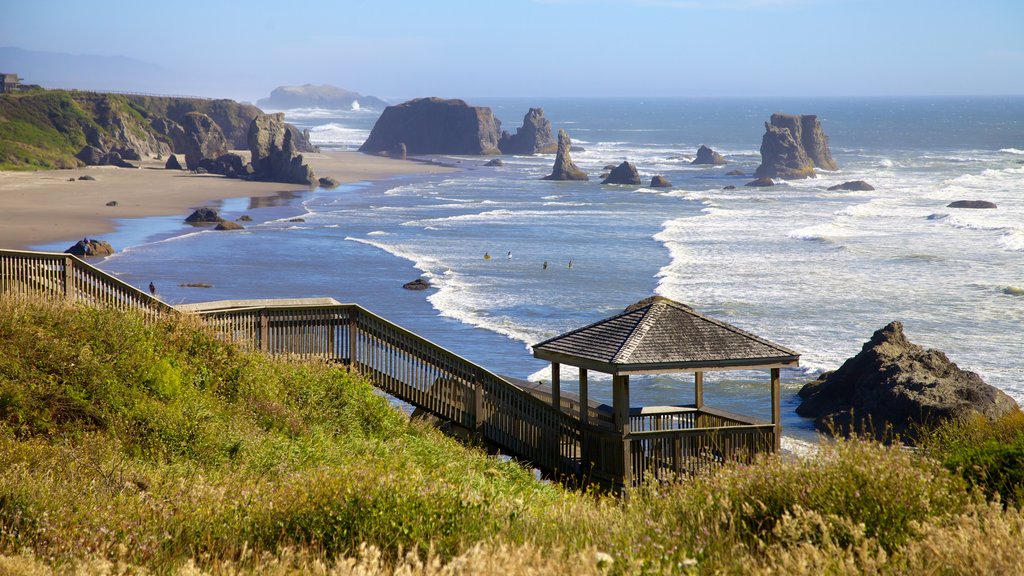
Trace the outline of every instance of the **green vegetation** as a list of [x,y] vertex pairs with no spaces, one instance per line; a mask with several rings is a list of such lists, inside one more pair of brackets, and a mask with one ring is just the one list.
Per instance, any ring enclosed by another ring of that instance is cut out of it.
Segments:
[[68,93],[63,91],[41,91],[37,92],[3,94],[0,98],[0,169],[28,170],[52,168],[70,168],[79,165],[74,156],[86,143],[85,130],[99,130],[99,127]]
[[924,446],[931,456],[940,461],[950,470],[961,474],[972,485],[981,488],[988,497],[998,496],[1004,503],[1020,505],[1024,503],[1024,412],[1015,411],[994,422],[979,415],[964,421],[955,421],[940,427],[927,436]]
[[[800,573],[963,574],[1024,572],[1024,515],[1015,505],[987,499],[966,469],[923,454],[860,440],[824,444],[817,456],[796,460],[773,458],[670,485],[636,488],[626,500],[537,481],[527,469],[464,446],[407,418],[359,378],[332,364],[277,361],[224,344],[186,317],[151,324],[134,315],[42,302],[16,302],[0,297],[0,573],[241,573],[402,574]],[[1020,438],[1021,422],[1001,424],[991,441]],[[936,440],[934,450],[956,443]],[[945,432],[951,440],[967,433]]]

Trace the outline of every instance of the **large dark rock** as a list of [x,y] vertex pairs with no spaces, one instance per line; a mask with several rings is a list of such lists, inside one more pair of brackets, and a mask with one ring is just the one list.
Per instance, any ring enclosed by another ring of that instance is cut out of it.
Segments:
[[84,238],[65,250],[65,252],[76,256],[108,256],[114,254],[114,250],[108,242],[94,239],[90,239]]
[[101,165],[104,154],[103,151],[96,147],[90,145],[86,145],[74,156],[87,165],[92,166]]
[[241,230],[245,228],[238,223],[227,220],[220,220],[214,228],[214,230],[219,231],[224,231]]
[[889,439],[889,433],[899,434],[905,441],[913,442],[916,426],[934,425],[946,419],[961,417],[976,412],[995,419],[1017,407],[1016,402],[1002,391],[985,383],[976,373],[962,370],[941,352],[911,343],[905,336],[901,322],[893,322],[876,332],[857,355],[849,359],[836,371],[824,374],[819,379],[804,386],[798,394],[803,400],[796,410],[799,415],[815,418],[815,425],[820,431],[844,434],[866,431],[881,439]]
[[400,142],[406,144],[408,154],[416,155],[429,154],[467,154],[472,155],[501,153],[498,147],[501,122],[495,118],[490,108],[469,106],[463,100],[432,98],[418,98],[401,104],[387,107],[375,124],[370,135],[359,150],[368,153],[390,153]]
[[310,137],[308,128],[300,131],[297,127],[289,123],[285,123],[286,130],[288,130],[296,152],[303,153],[320,153],[320,148],[310,142],[309,137]]
[[100,161],[100,165],[105,165],[126,168],[136,168],[138,167],[124,160],[119,151],[111,151],[105,154],[104,154]]
[[249,176],[245,169],[246,164],[244,159],[240,155],[233,153],[228,153],[222,155],[215,159],[204,159],[199,163],[199,167],[204,168],[208,173],[221,175],[233,178],[239,178]]
[[186,136],[184,128],[176,122],[170,119],[160,116],[151,119],[150,124],[151,128],[158,134],[162,136],[166,141],[170,142],[170,147],[172,152],[183,152],[186,146]]
[[209,116],[196,112],[191,112],[183,116],[181,125],[185,133],[184,152],[187,167],[191,170],[198,168],[203,159],[215,159],[229,152],[228,151],[227,142],[221,129]]
[[224,220],[215,209],[208,207],[202,207],[197,209],[189,216],[185,220],[185,222],[193,224],[218,223]]
[[651,180],[650,185],[651,188],[669,188],[674,185],[663,176],[659,175],[654,175]]
[[696,165],[723,165],[728,163],[722,155],[703,144],[698,150],[695,159],[690,163]]
[[503,161],[499,158],[493,158],[484,164],[484,166],[489,167],[500,167],[504,166]]
[[545,180],[555,180],[562,181],[569,180],[584,181],[589,180],[587,174],[580,170],[572,161],[570,152],[571,144],[571,139],[565,131],[560,129],[558,133],[558,144],[555,162],[551,174],[543,178]]
[[182,170],[182,167],[175,154],[170,155],[165,164],[165,169]]
[[518,128],[515,135],[511,135],[507,132],[503,132],[498,145],[503,154],[512,154],[529,155],[541,153],[555,153],[557,149],[557,142],[552,134],[550,121],[544,117],[544,112],[542,108],[530,108],[524,117],[522,126]]
[[373,96],[365,96],[349,90],[328,85],[318,85],[306,84],[301,86],[279,86],[272,91],[270,97],[258,100],[257,105],[266,108],[280,110],[296,108],[305,108],[342,109],[346,110],[368,108],[381,111],[387,104],[382,100]]
[[993,202],[980,200],[960,200],[949,203],[947,207],[951,208],[974,209],[996,209],[997,205]]
[[318,185],[322,188],[329,189],[333,189],[339,186],[340,182],[336,179],[332,177],[320,177],[318,180]]
[[763,137],[760,150],[762,158],[762,162],[755,172],[755,176],[764,176],[786,179],[794,179],[814,177],[814,167],[835,171],[837,166],[831,155],[828,145],[828,139],[815,115],[793,115],[776,113],[771,116],[771,122],[765,124],[766,131]]
[[855,181],[850,181],[835,185],[827,188],[828,191],[835,191],[839,190],[848,191],[872,191],[876,189],[866,181],[860,180]]
[[640,185],[641,181],[639,174],[635,166],[627,161],[624,161],[613,169],[605,179],[600,183],[607,184]]
[[303,157],[295,148],[291,133],[286,129],[283,114],[277,113],[257,116],[251,123],[248,141],[254,178],[267,181],[312,185],[317,184],[317,179],[311,167],[304,163]]
[[429,282],[421,278],[412,281],[404,284],[402,288],[409,290],[424,290],[429,288],[430,286]]

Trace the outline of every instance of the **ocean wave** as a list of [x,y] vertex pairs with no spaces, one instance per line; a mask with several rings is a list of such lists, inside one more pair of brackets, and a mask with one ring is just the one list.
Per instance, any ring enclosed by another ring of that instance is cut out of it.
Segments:
[[1004,148],[999,150],[999,152],[1016,155],[1024,155],[1024,150],[1019,149],[1015,148]]
[[337,123],[329,123],[310,128],[310,141],[315,144],[323,144],[327,145],[334,144],[361,145],[368,137],[370,132],[367,130],[346,127]]
[[377,230],[376,231],[372,231],[366,234],[369,236],[386,236],[391,234],[385,231]]
[[1024,231],[1014,230],[1002,235],[997,242],[999,247],[1005,250],[1013,252],[1024,252]]

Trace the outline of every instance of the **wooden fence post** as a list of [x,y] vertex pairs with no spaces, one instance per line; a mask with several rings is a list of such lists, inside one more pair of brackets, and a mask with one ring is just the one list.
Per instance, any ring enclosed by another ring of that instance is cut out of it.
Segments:
[[483,425],[485,421],[484,410],[484,391],[482,379],[478,372],[474,370],[473,374],[474,396],[474,428],[478,437],[482,432]]
[[66,256],[64,259],[63,275],[64,293],[65,298],[70,301],[74,301],[75,299],[73,280],[74,280],[73,270],[74,266],[74,258],[70,256]]
[[348,349],[349,361],[349,366],[352,371],[356,369],[357,342],[358,338],[357,317],[358,311],[354,307],[349,309],[348,325],[349,351]]
[[268,310],[265,308],[260,311],[260,350],[266,353],[269,349],[269,315]]

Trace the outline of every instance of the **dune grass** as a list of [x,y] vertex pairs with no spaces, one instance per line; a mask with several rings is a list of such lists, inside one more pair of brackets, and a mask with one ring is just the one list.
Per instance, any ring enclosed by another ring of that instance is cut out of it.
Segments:
[[186,317],[150,323],[135,315],[43,302],[0,300],[0,573],[48,574],[61,573],[452,574],[913,573],[1021,573],[1024,563],[1018,544],[1024,536],[1024,517],[1015,505],[1006,506],[940,458],[860,440],[824,444],[816,457],[799,460],[765,458],[753,465],[730,467],[713,476],[635,489],[627,499],[537,481],[527,468],[460,444],[405,416],[356,375],[327,363],[278,361],[226,345]]

